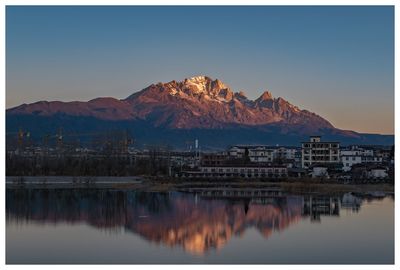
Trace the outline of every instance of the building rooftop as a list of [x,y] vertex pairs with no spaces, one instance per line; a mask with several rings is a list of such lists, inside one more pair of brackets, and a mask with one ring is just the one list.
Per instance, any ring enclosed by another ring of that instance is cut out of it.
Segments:
[[230,149],[235,147],[240,148],[252,148],[250,149],[259,148],[276,149],[282,148],[291,149],[296,149],[300,147],[296,146],[288,146],[280,145],[282,146],[262,145],[233,145],[228,148]]
[[213,167],[217,168],[220,167],[227,168],[225,167],[240,168],[286,168],[286,166],[281,164],[265,163],[257,163],[255,164],[230,164],[212,165],[203,165],[200,167]]
[[316,142],[308,141],[304,141],[300,143],[312,143],[316,144],[321,143],[340,143],[337,141],[322,141]]

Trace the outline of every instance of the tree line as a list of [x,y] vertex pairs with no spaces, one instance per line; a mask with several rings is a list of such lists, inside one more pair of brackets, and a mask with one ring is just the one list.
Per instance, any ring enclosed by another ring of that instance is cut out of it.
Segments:
[[146,157],[135,158],[129,155],[117,156],[119,155],[62,156],[26,156],[11,154],[7,153],[6,160],[6,175],[9,176],[97,176],[118,176],[149,175],[153,176],[162,175],[168,175],[169,171],[170,162],[167,158],[157,155],[156,151],[152,152]]

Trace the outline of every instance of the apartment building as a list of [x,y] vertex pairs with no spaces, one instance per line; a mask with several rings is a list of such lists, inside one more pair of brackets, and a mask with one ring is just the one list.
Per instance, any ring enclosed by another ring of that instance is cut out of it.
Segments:
[[323,164],[327,165],[340,162],[340,153],[339,146],[340,148],[339,142],[335,142],[321,141],[321,136],[310,136],[310,140],[307,142],[302,142],[302,167],[307,168],[313,164]]

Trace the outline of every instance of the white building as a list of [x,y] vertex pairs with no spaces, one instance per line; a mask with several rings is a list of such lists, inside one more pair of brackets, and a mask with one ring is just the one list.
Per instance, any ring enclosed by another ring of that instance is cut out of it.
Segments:
[[295,159],[297,150],[296,148],[282,147],[278,147],[277,149],[276,147],[274,158],[276,159],[281,158],[279,159],[293,160]]
[[374,152],[373,149],[368,149],[353,145],[347,148],[343,149],[341,149],[341,155],[348,156],[374,156]]
[[256,162],[261,163],[272,162],[274,159],[274,152],[272,149],[268,149],[264,147],[256,147],[258,148],[249,149],[249,157],[251,162]]
[[237,158],[241,158],[245,157],[247,151],[248,156],[251,162],[260,163],[267,163],[272,162],[278,159],[287,160],[295,160],[297,148],[291,147],[266,146],[262,145],[238,145],[230,148],[228,152],[230,157]]
[[245,156],[245,154],[246,148],[244,147],[238,146],[234,146],[232,147],[228,150],[229,157],[230,156],[236,158],[241,158]]
[[340,159],[339,142],[325,142],[321,141],[321,136],[311,136],[309,142],[302,142],[302,167],[307,168],[314,164],[324,164],[341,163]]
[[343,164],[343,170],[346,171],[350,171],[353,165],[356,164],[362,163],[362,158],[361,156],[351,155],[342,155],[341,158],[341,160]]
[[277,166],[254,166],[244,165],[242,166],[203,166],[200,168],[200,172],[194,174],[191,172],[193,176],[202,177],[234,177],[257,178],[278,178],[287,177],[287,168],[284,166],[275,165]]
[[354,164],[367,163],[378,163],[382,162],[382,157],[376,156],[374,155],[374,151],[371,149],[367,149],[356,146],[352,146],[349,148],[344,149],[340,150],[341,160],[343,164],[343,170],[346,171],[350,171],[352,167]]
[[388,174],[386,168],[381,167],[377,167],[369,170],[367,175],[369,179],[370,178],[376,179],[379,178],[384,178],[388,177]]

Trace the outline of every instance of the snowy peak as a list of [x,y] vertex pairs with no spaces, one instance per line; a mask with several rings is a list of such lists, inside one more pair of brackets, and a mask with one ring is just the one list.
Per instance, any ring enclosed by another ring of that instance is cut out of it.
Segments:
[[203,76],[196,76],[194,77],[185,79],[183,82],[183,88],[186,90],[188,90],[193,93],[196,94],[206,93],[207,91],[207,89],[212,81],[209,77]]
[[[318,134],[334,136],[339,136],[353,140],[357,138],[364,139],[352,131],[342,131],[337,129],[325,119],[312,112],[298,108],[282,98],[274,98],[270,92],[266,91],[255,100],[247,98],[244,92],[233,92],[231,88],[218,79],[213,79],[206,76],[196,76],[178,81],[161,82],[152,84],[122,100],[107,97],[94,99],[86,102],[82,101],[65,102],[57,101],[45,101],[22,105],[6,110],[7,129],[11,132],[16,132],[21,126],[35,133],[38,138],[45,134],[42,126],[49,126],[69,128],[72,133],[78,132],[87,133],[88,129],[109,131],[109,129],[125,127],[131,129],[142,142],[157,140],[163,143],[169,140],[173,142],[182,142],[199,135],[204,143],[220,147],[225,144],[250,143],[266,143],[281,142],[282,138],[297,143],[307,135]],[[378,138],[374,137],[367,138],[372,142],[393,143],[393,138]]]
[[200,92],[211,93],[218,94],[219,91],[223,89],[228,89],[229,87],[227,86],[221,81],[217,79],[213,81],[210,77],[204,76],[198,76],[187,79],[185,79],[183,83],[184,87],[194,89]]
[[55,102],[25,105],[14,108],[6,112],[16,114],[33,114],[41,116],[49,116],[62,113],[77,116],[87,116],[109,120],[134,120],[138,119],[149,121],[156,126],[162,125],[171,128],[219,128],[227,126],[238,125],[252,126],[272,124],[291,126],[299,126],[310,130],[316,127],[332,128],[333,126],[327,121],[319,116],[298,108],[282,98],[274,98],[269,91],[265,91],[260,97],[255,100],[248,99],[244,92],[233,92],[231,88],[218,79],[213,79],[207,76],[196,76],[179,81],[173,80],[169,82],[153,84],[123,100],[108,98],[95,99],[88,102],[73,102],[69,103]]
[[[213,127],[222,123],[228,123],[253,125],[283,122],[292,124],[313,123],[327,127],[331,127],[330,123],[323,119],[318,117],[311,117],[307,112],[301,110],[284,99],[280,97],[274,98],[269,90],[264,91],[262,95],[255,100],[248,99],[243,91],[237,92],[233,92],[228,86],[218,79],[213,79],[207,76],[194,76],[196,77],[187,78],[180,82],[173,81],[166,83],[160,83],[144,89],[137,100],[133,99],[131,104],[140,108],[146,103],[155,106],[173,108],[170,119],[174,118],[177,123],[172,124],[173,126],[184,127],[200,127],[207,125]],[[185,117],[176,117],[177,114],[181,114]],[[137,114],[143,114],[139,110]],[[310,116],[313,120],[309,120]]]
[[196,77],[186,78],[181,82],[177,82],[173,81],[162,85],[163,88],[168,89],[168,93],[173,96],[186,97],[192,97],[205,99],[210,100],[222,101],[229,102],[233,97],[233,93],[230,88],[218,79],[214,80],[209,77],[205,76],[194,76]]
[[196,84],[202,84],[212,81],[212,79],[210,77],[202,75],[198,76],[195,76],[190,78],[186,78],[185,77],[184,82]]

